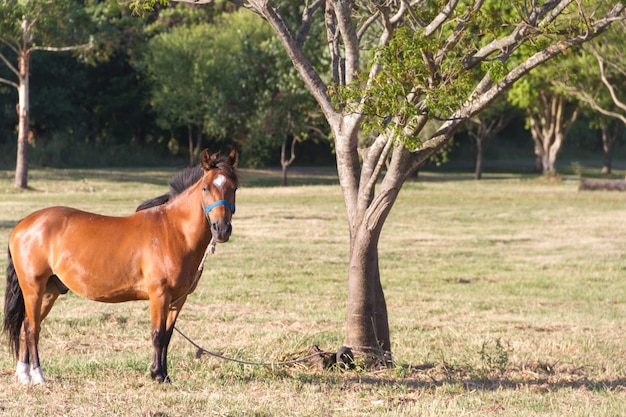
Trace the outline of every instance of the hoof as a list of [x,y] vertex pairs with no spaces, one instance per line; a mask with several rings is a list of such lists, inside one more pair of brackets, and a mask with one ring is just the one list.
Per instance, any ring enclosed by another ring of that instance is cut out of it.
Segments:
[[43,373],[41,367],[36,367],[38,368],[31,368],[30,372],[31,382],[32,384],[39,385],[46,385],[48,381],[44,378]]
[[167,376],[157,375],[159,376],[155,376],[154,379],[156,382],[165,384],[169,384],[171,383],[171,379],[166,375]]
[[17,379],[20,384],[27,385],[31,383],[30,366],[30,364],[22,362],[18,362],[17,365],[15,375]]

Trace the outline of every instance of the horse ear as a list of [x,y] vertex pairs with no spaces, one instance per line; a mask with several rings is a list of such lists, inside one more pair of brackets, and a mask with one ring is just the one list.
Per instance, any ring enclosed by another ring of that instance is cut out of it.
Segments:
[[238,152],[234,149],[232,149],[229,154],[229,164],[234,167],[236,167],[238,163],[239,157],[239,156]]
[[201,164],[202,168],[206,170],[210,169],[212,161],[216,158],[216,155],[210,155],[208,149],[204,149],[201,155]]

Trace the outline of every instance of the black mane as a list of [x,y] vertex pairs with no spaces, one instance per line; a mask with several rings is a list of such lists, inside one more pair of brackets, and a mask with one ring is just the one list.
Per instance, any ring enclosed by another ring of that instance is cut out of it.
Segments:
[[[170,188],[168,192],[160,196],[144,201],[137,207],[136,212],[164,204],[171,200],[201,179],[203,175],[203,169],[200,164],[177,173],[169,182]],[[209,169],[214,168],[218,168],[224,171],[226,175],[232,179],[238,187],[238,177],[235,168],[229,164],[227,155],[220,156],[210,163]]]

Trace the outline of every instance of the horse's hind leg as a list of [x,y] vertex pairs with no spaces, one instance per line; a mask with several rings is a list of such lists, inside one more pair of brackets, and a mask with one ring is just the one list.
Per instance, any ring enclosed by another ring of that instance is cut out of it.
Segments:
[[19,339],[19,346],[16,370],[15,374],[19,383],[24,384],[30,384],[31,380],[30,371],[30,364],[29,357],[28,346],[26,338],[26,330],[28,319],[29,318],[25,317],[22,323],[21,328]]
[[24,296],[26,315],[22,326],[22,330],[20,336],[20,345],[18,362],[16,372],[18,380],[22,383],[45,384],[46,382],[41,369],[38,352],[38,345],[41,321],[47,316],[60,293],[59,287],[54,279],[50,279],[47,283],[42,297],[37,294]]

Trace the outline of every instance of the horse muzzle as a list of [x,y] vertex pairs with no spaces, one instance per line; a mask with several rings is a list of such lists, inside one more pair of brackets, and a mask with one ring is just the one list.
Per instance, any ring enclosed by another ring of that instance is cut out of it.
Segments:
[[218,243],[223,243],[228,241],[232,232],[232,225],[230,221],[220,220],[211,223],[211,231],[213,236]]

